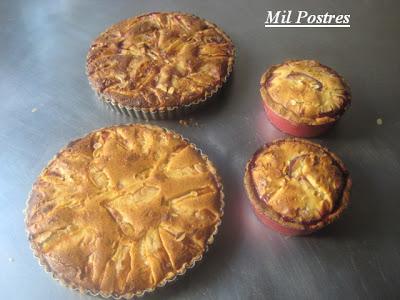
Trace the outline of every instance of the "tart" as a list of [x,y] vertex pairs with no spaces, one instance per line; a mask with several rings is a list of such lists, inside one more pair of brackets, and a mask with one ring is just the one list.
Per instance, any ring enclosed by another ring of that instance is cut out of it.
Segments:
[[230,75],[234,61],[234,47],[231,40],[223,31],[213,24],[196,16],[182,13],[167,13],[157,12],[134,17],[123,21],[112,26],[95,39],[90,48],[87,58],[86,68],[90,84],[96,93],[106,102],[124,112],[137,117],[158,119],[175,117],[180,116],[196,108],[204,102],[220,88]]
[[266,112],[268,117],[272,124],[285,133],[299,137],[312,137],[322,134],[335,124],[348,108],[350,104],[351,98],[350,90],[343,78],[330,68],[321,64],[314,60],[289,60],[281,64],[272,66],[262,75],[260,83],[260,90]]
[[153,290],[180,275],[199,261],[213,240],[221,221],[223,206],[223,195],[221,182],[212,163],[192,144],[177,134],[155,126],[139,125],[126,125],[106,128],[95,131],[82,138],[72,142],[65,148],[61,150],[42,172],[34,184],[27,204],[26,217],[26,227],[33,252],[43,266],[57,279],[69,287],[95,295],[129,298]]
[[302,139],[290,138],[275,141],[266,145],[257,151],[247,165],[245,174],[244,183],[253,208],[256,214],[262,222],[278,232],[288,235],[302,235],[311,233],[329,224],[340,216],[348,204],[352,182],[345,166],[337,156],[320,145]]

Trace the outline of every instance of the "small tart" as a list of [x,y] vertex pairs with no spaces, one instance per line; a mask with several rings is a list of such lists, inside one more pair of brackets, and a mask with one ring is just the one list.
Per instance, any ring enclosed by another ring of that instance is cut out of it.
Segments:
[[105,100],[121,107],[148,112],[171,110],[177,110],[203,102],[218,90],[231,73],[234,61],[234,47],[229,37],[215,25],[196,16],[180,13],[164,13],[158,12],[131,18],[123,21],[112,26],[95,39],[90,48],[87,58],[87,72],[89,80],[94,90]]
[[256,213],[264,223],[285,234],[294,235],[310,233],[330,223],[338,217],[348,204],[351,185],[351,180],[347,170],[339,158],[322,146],[305,140],[292,138],[288,139],[278,140],[266,145],[256,152],[252,159],[247,164],[244,183],[251,202]]
[[[336,122],[349,106],[351,98],[349,88],[342,77],[329,67],[325,66],[314,60],[289,60],[281,64],[270,67],[263,75],[260,82],[260,90],[264,104],[271,119],[270,113],[282,119],[293,125],[300,125],[313,127],[318,130],[323,126],[330,125]],[[290,130],[285,130],[285,126],[280,126],[279,122],[275,122],[273,117],[272,122],[279,128],[284,131],[291,134]],[[295,131],[293,135],[302,136],[301,132],[297,135]]]
[[70,287],[97,295],[129,298],[135,295],[140,295],[172,280],[199,260],[212,242],[221,221],[223,205],[223,194],[220,180],[213,165],[195,146],[174,133],[158,127],[137,124],[106,128],[95,131],[82,138],[70,143],[67,147],[60,151],[42,172],[35,183],[28,201],[26,213],[26,225],[32,249],[44,267],[56,278]]

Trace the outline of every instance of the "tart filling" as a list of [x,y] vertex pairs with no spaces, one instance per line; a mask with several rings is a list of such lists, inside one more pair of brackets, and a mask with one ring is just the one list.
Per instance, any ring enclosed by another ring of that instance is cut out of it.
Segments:
[[125,20],[114,25],[104,32],[92,43],[87,58],[87,73],[92,87],[101,95],[111,101],[129,108],[154,109],[160,109],[192,104],[213,94],[226,80],[232,69],[234,58],[234,47],[228,36],[215,25],[192,15],[179,13],[153,13]]
[[318,62],[313,60],[289,60],[280,65],[276,65],[270,68],[262,77],[260,82],[261,86],[260,90],[264,103],[277,114],[294,123],[313,125],[319,125],[334,122],[344,113],[350,103],[350,92],[348,87],[341,76],[327,66],[322,65]]
[[175,134],[158,127],[141,125],[128,125],[101,129],[71,143],[56,156],[42,172],[34,185],[28,202],[26,224],[32,249],[49,272],[69,286],[96,294],[130,297],[153,289],[166,283],[199,260],[211,242],[221,221],[223,202],[222,188],[214,166],[194,146]]
[[304,228],[317,227],[326,222],[329,223],[347,204],[351,182],[348,173],[343,164],[335,155],[319,145],[300,139],[288,139],[276,141],[260,149],[249,163],[246,170],[245,183],[251,200],[255,209],[282,224],[290,227]]

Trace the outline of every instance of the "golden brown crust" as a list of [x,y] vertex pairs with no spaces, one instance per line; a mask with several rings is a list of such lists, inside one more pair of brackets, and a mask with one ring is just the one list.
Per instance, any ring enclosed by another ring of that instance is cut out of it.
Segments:
[[152,13],[125,20],[112,26],[98,37],[91,45],[87,58],[87,71],[90,83],[97,92],[105,98],[127,108],[150,109],[154,110],[192,104],[204,99],[214,93],[226,80],[232,69],[234,58],[234,47],[228,36],[214,24],[192,15],[180,13]]
[[71,143],[56,156],[42,172],[33,187],[27,206],[26,224],[32,248],[42,263],[55,277],[71,287],[97,294],[127,297],[149,291],[182,273],[200,259],[214,235],[221,221],[223,202],[222,187],[214,166],[195,147],[179,136],[156,126],[138,125],[126,125],[101,129]]
[[278,140],[266,145],[258,151],[247,164],[244,181],[250,200],[257,212],[265,215],[278,223],[290,228],[307,230],[312,229],[317,229],[331,222],[338,217],[348,204],[351,185],[351,180],[347,170],[339,158],[322,146],[305,140],[294,138]]
[[296,124],[320,125],[330,123],[336,121],[344,112],[348,108],[351,99],[350,90],[343,78],[330,68],[321,64],[314,60],[287,60],[283,64],[271,66],[263,75],[260,82],[260,90],[264,103],[276,113],[288,120]]

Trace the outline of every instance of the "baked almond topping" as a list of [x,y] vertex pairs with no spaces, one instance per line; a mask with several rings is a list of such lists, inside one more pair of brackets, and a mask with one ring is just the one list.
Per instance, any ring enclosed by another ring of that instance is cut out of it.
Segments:
[[298,61],[288,61],[280,65],[274,66],[267,71],[263,76],[261,80],[261,93],[264,101],[273,111],[285,118],[294,122],[313,125],[323,124],[331,122],[335,120],[343,113],[350,101],[350,95],[349,90],[344,81],[335,71],[312,60],[300,60]]
[[129,107],[152,108],[172,107],[183,104],[188,104],[201,100],[215,92],[226,79],[232,68],[234,57],[234,47],[229,37],[213,24],[192,15],[176,13],[152,13],[123,21],[113,26],[99,36],[93,43],[89,51],[87,59],[87,72],[93,88],[107,99]]
[[34,185],[28,205],[26,223],[32,247],[39,258],[57,277],[73,286],[92,291],[122,296],[142,293],[183,272],[190,265],[200,258],[213,237],[220,222],[222,211],[222,191],[216,171],[209,161],[190,144],[179,136],[154,126],[129,125],[112,127],[96,131],[70,144],[56,156],[43,171]]
[[320,220],[325,216],[331,213],[342,196],[346,175],[334,157],[325,149],[314,144],[294,139],[278,141],[261,150],[253,160],[250,171],[257,197],[286,221],[302,224],[310,224]]

